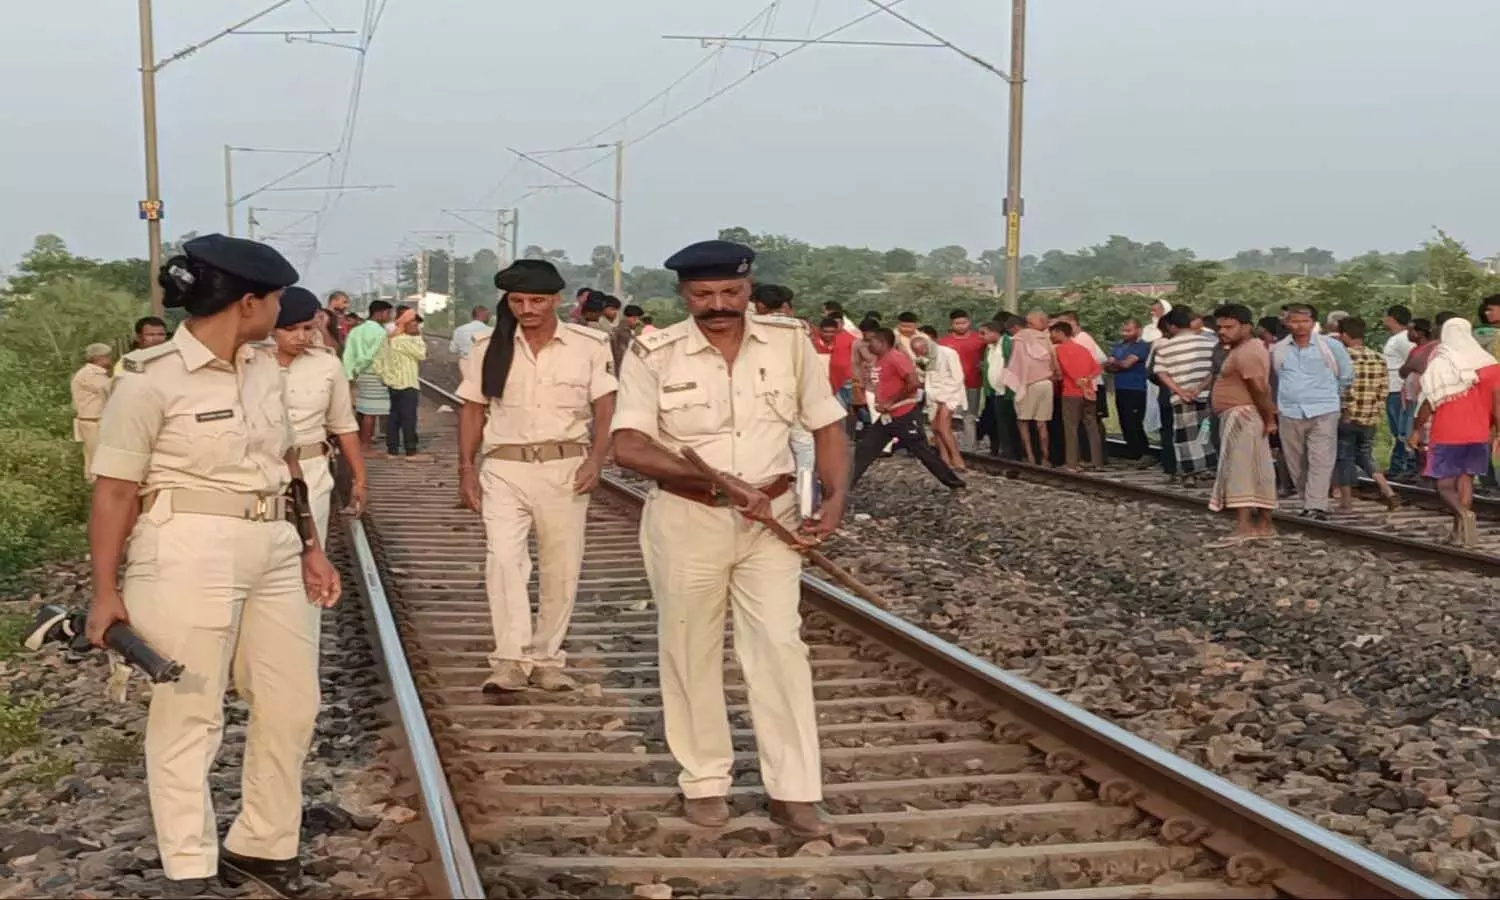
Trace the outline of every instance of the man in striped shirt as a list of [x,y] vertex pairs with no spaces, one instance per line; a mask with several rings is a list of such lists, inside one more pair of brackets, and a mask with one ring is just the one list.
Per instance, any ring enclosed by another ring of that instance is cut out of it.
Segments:
[[1185,482],[1213,476],[1218,461],[1210,437],[1211,410],[1209,391],[1214,353],[1218,339],[1190,326],[1194,315],[1184,307],[1174,307],[1158,322],[1165,337],[1153,343],[1148,368],[1171,398],[1172,422],[1162,424],[1163,440],[1167,437],[1169,424],[1176,457],[1177,475]]

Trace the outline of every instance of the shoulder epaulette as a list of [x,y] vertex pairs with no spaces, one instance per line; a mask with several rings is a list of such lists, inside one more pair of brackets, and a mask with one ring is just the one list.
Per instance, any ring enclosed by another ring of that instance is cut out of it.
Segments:
[[493,331],[478,334],[473,340],[471,344],[471,354],[480,350],[480,347],[487,346],[493,335]]
[[631,343],[632,350],[636,355],[644,357],[685,337],[687,333],[684,327],[685,322],[646,334],[635,336]]
[[587,336],[601,343],[606,342],[609,338],[609,333],[603,331],[586,325],[582,325],[574,323],[563,323],[564,327],[568,328],[571,332]]
[[179,354],[179,347],[173,342],[169,341],[152,347],[132,351],[124,356],[122,362],[125,371],[136,373],[144,372],[147,365],[152,362],[170,355]]

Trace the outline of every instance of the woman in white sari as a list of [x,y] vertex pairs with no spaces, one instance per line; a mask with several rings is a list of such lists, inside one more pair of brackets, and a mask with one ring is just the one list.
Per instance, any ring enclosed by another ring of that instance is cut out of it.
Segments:
[[[1160,392],[1155,382],[1147,381],[1147,398],[1144,422],[1144,429],[1148,432],[1161,433],[1162,418],[1160,396]],[[1159,324],[1161,317],[1172,309],[1170,302],[1164,299],[1158,299],[1151,307],[1151,322],[1142,329],[1142,341],[1153,344],[1163,337]],[[1150,370],[1150,360],[1148,355],[1148,373]]]

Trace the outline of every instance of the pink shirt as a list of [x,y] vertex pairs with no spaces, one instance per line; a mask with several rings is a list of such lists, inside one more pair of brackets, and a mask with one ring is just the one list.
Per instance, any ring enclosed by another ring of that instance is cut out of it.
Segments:
[[1005,387],[1015,391],[1017,400],[1023,397],[1028,386],[1036,383],[1052,380],[1054,371],[1054,358],[1048,333],[1027,327],[1019,330],[1013,338],[1011,359],[1007,365],[1005,376]]

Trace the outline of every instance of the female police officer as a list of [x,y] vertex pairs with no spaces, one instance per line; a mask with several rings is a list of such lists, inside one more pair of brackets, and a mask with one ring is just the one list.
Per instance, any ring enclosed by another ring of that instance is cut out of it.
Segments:
[[[333,606],[341,592],[337,574],[321,550],[302,484],[280,369],[272,357],[248,345],[266,338],[276,323],[282,291],[298,274],[276,250],[251,241],[211,235],[190,240],[159,274],[167,308],[184,308],[189,316],[170,342],[129,354],[102,416],[90,527],[94,590],[87,635],[98,646],[110,624],[126,620],[151,646],[186,667],[179,682],[154,686],[145,739],[149,796],[163,868],[176,893],[195,893],[217,872],[232,885],[251,878],[284,893],[300,888],[301,771],[319,706],[317,626],[321,607]],[[207,776],[221,743],[223,695],[232,669],[237,692],[251,705],[242,772],[242,810],[227,834],[221,855]],[[122,588],[115,583],[123,549],[126,565]]]
[[305,288],[288,287],[280,299],[280,310],[273,333],[274,347],[266,347],[285,374],[288,410],[294,433],[295,448],[307,486],[320,543],[326,545],[333,483],[328,454],[328,435],[335,437],[352,474],[351,510],[356,512],[363,506],[366,494],[366,482],[351,394],[339,358],[333,350],[318,342],[317,313],[321,310],[317,297]]

